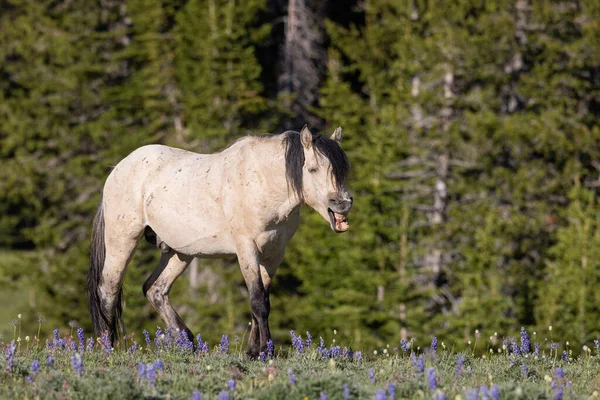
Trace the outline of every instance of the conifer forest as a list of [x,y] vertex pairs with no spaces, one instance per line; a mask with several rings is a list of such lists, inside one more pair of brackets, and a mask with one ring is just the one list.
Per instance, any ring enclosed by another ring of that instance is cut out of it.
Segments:
[[[517,336],[522,328],[548,332],[570,342],[574,353],[600,336],[600,4],[599,0],[63,0],[0,0],[0,334],[12,336],[10,321],[22,312],[24,324],[36,328],[39,314],[52,326],[65,326],[72,320],[91,332],[86,283],[92,222],[105,180],[113,166],[137,147],[156,142],[201,153],[215,152],[241,136],[298,130],[307,124],[314,133],[328,134],[341,125],[351,169],[350,188],[354,198],[349,231],[338,235],[309,207],[302,208],[302,222],[275,277],[271,293],[271,330],[275,343],[288,343],[290,329],[333,339],[367,350],[410,339],[427,345],[434,335],[460,347],[481,335]],[[242,338],[249,326],[250,298],[236,259],[196,259],[174,286],[170,299],[192,331],[217,344],[223,333]],[[142,293],[142,283],[158,263],[160,251],[142,241],[125,275],[124,318],[129,331],[154,330],[163,323]]]

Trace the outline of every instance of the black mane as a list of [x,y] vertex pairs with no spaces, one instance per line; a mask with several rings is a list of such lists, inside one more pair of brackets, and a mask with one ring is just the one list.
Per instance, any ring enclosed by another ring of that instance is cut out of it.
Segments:
[[[302,180],[302,171],[305,161],[303,146],[301,142],[300,132],[295,131],[287,131],[283,133],[284,137],[286,173],[287,179],[298,198],[302,198],[303,181]],[[313,134],[312,143],[316,150],[330,161],[332,172],[338,191],[345,188],[350,170],[350,166],[347,157],[345,153],[337,142],[325,136],[317,134]]]

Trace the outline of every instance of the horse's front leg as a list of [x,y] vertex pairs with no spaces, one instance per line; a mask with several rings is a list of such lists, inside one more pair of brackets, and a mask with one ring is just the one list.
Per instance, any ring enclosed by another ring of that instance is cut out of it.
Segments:
[[250,334],[247,354],[251,358],[257,358],[261,352],[267,352],[267,343],[271,338],[268,323],[268,319],[270,311],[269,290],[271,280],[266,268],[260,265],[259,254],[253,242],[238,250],[238,258],[243,275],[250,295],[252,318],[252,325]]

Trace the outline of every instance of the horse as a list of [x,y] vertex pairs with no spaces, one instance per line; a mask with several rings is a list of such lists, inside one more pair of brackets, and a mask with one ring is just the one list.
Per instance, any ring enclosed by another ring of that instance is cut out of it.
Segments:
[[117,164],[107,178],[93,223],[91,243],[90,266],[87,283],[91,315],[95,333],[99,336],[107,331],[113,344],[124,330],[122,315],[122,279],[138,243],[143,235],[161,251],[160,261],[143,285],[143,293],[166,325],[186,335],[193,344],[193,334],[169,302],[169,292],[174,282],[186,269],[193,258],[217,258],[236,255],[250,296],[252,321],[247,353],[252,359],[267,351],[267,342],[271,339],[268,322],[270,310],[269,292],[272,280],[284,256],[286,246],[297,230],[301,205],[307,204],[319,213],[336,233],[349,230],[348,214],[354,204],[346,186],[350,168],[347,156],[341,147],[342,131],[339,126],[330,137],[311,133],[306,125],[301,131],[287,131],[277,135],[247,136],[239,139],[215,154],[201,154],[162,145],[149,145],[138,148]]

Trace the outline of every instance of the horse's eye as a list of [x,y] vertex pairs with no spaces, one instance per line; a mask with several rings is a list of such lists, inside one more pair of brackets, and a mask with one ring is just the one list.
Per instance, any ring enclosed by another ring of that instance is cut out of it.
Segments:
[[312,167],[307,170],[311,173],[313,173],[317,172],[317,168]]

